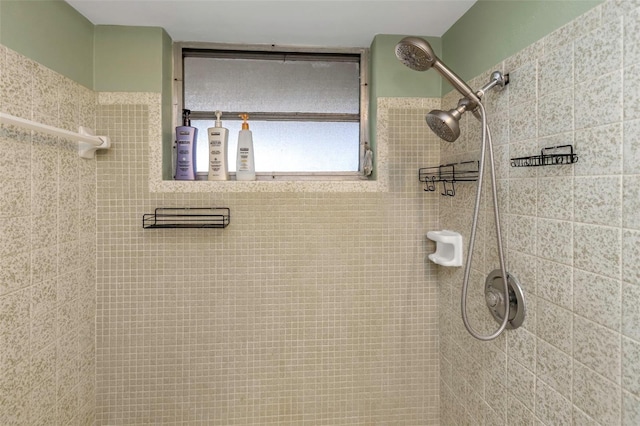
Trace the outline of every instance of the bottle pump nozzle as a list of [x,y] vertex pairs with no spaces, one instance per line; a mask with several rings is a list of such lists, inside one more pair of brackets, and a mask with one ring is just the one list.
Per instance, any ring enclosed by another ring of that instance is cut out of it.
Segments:
[[183,126],[189,126],[191,125],[190,120],[190,116],[191,110],[187,109],[183,109],[182,115],[183,121]]
[[221,118],[222,112],[218,110],[219,111],[215,111],[216,118],[215,127],[219,127],[218,128],[222,127]]
[[249,130],[249,125],[247,121],[249,117],[249,115],[245,113],[244,114],[240,114],[239,117],[243,119],[244,121],[242,124],[242,130]]

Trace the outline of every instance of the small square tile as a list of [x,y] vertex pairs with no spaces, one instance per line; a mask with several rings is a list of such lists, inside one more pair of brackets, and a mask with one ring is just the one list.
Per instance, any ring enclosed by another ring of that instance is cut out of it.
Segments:
[[30,253],[21,253],[11,256],[0,257],[0,297],[4,294],[9,293],[21,288],[28,286],[31,282],[30,278],[31,274],[30,267]]
[[507,337],[507,344],[508,348],[507,352],[509,357],[508,366],[511,360],[516,360],[531,371],[535,371],[536,355],[536,338],[534,334],[522,328],[518,328],[518,329],[510,331]]
[[0,332],[0,371],[9,371],[9,369],[21,363],[28,363],[30,350],[29,345],[29,327],[28,324],[17,328],[7,329],[2,329]]
[[618,384],[620,383],[620,355],[620,336],[618,332],[596,324],[577,315],[574,315],[574,336],[573,355],[575,359],[591,369],[612,381]]
[[573,309],[573,293],[574,289],[573,282],[573,270],[570,266],[547,260],[541,259],[536,259],[536,268],[538,272],[538,280],[537,295],[566,309]]
[[[535,425],[535,415],[516,398],[512,396],[509,396],[508,401],[507,420],[507,424],[515,426]],[[488,417],[484,424],[490,423],[493,419],[492,417]]]
[[622,424],[626,426],[630,426],[640,424],[640,398],[639,398],[623,390],[622,417]]
[[571,399],[573,377],[572,364],[572,356],[562,351],[540,339],[537,339],[537,355],[536,372],[538,379],[542,380],[566,398]]
[[507,215],[508,230],[507,235],[507,244],[510,250],[515,250],[527,253],[536,253],[536,220],[534,217],[515,215]]
[[574,226],[574,266],[586,271],[618,279],[620,278],[620,263],[621,237],[619,228],[582,224],[576,223]]
[[624,389],[640,397],[640,343],[628,338],[622,338],[622,385]]
[[564,46],[549,52],[545,51],[545,55],[539,60],[538,83],[538,88],[541,93],[548,93],[569,87],[573,85],[573,44],[569,43]]
[[[576,131],[575,134],[574,152],[578,155],[579,161],[574,164],[575,176],[596,176],[620,174],[622,170],[622,151],[623,135],[621,122],[612,124],[596,127],[590,127]],[[625,138],[627,137],[627,133],[625,129]]]
[[640,230],[640,175],[635,175],[631,176],[624,176],[623,181],[623,199],[622,201],[623,205],[622,220],[624,228]]
[[624,174],[640,174],[640,120],[624,121],[623,153],[624,165]]
[[521,364],[515,361],[509,361],[507,368],[507,385],[511,395],[517,398],[524,406],[530,410],[534,410],[535,394],[535,374],[530,371]]
[[537,380],[536,385],[536,394],[535,415],[545,424],[551,425],[570,424],[572,415],[572,406],[571,402],[541,380]]
[[537,207],[538,217],[545,218],[568,221],[573,219],[574,213],[574,198],[573,177],[559,176],[557,177],[538,177],[538,187],[537,196],[538,194]]
[[511,107],[509,118],[510,139],[511,143],[535,138],[537,135],[537,123],[536,119],[537,115],[536,102],[520,102]]
[[513,214],[520,214],[535,215],[537,210],[537,183],[535,179],[509,179],[509,212]]
[[543,219],[538,219],[537,223],[536,238],[536,246],[538,256],[560,263],[571,265],[574,257],[574,248],[572,244],[573,226],[572,222],[559,221]]
[[575,268],[574,273],[573,309],[575,313],[580,315],[592,321],[616,331],[620,330],[621,312],[620,296],[621,294],[621,284],[619,280],[604,277],[599,275],[589,273]]
[[0,296],[0,334],[9,333],[11,330],[19,328],[29,324],[30,304],[30,288],[25,288],[6,295]]
[[525,294],[537,294],[537,280],[538,268],[536,268],[536,259],[533,255],[511,250],[508,254],[508,264],[507,269],[510,274],[516,277],[525,291]]
[[28,252],[31,248],[30,241],[30,224],[28,218],[24,216],[22,217],[5,217],[0,222],[0,240],[2,243],[0,246],[0,257],[15,255],[16,254]]
[[573,347],[573,315],[571,311],[549,302],[542,299],[538,299],[537,310],[537,317],[539,320],[537,326],[538,337],[566,353],[572,353]]
[[[581,82],[591,80],[594,76],[599,76],[607,73],[613,69],[618,69],[622,68],[623,53],[622,33],[623,35],[622,18],[617,18],[603,24],[592,31],[579,38],[575,42],[575,82]],[[608,60],[606,64],[602,61],[602,52],[607,52],[607,56]]]
[[640,63],[626,67],[623,71],[624,101],[625,108],[624,109],[624,120],[626,121],[640,118],[640,105],[637,103],[640,102],[640,88],[638,88],[636,83],[640,80]]
[[537,79],[537,61],[528,61],[517,68],[510,71],[508,76],[510,77],[508,86],[506,86],[509,92],[509,108],[512,109],[522,103],[523,98],[530,100],[536,98]]
[[622,185],[622,180],[620,176],[602,177],[576,177],[574,181],[574,202],[575,220],[580,222],[612,226],[620,226],[620,220],[622,208],[620,202],[620,193]]
[[623,281],[640,286],[640,232],[628,230],[624,230],[622,236],[622,277]]
[[640,324],[640,303],[637,302],[640,300],[640,286],[629,284],[623,281],[622,286],[622,298],[621,321],[621,326],[622,334],[635,340],[640,340],[640,327],[637,326]]
[[628,66],[640,62],[640,49],[638,46],[636,37],[640,29],[640,10],[638,9],[638,5],[633,2],[624,2],[634,8],[625,13],[624,26],[623,30],[624,32],[623,40],[624,48],[624,66]]
[[578,362],[574,362],[574,387],[573,402],[577,407],[595,420],[600,423],[609,425],[620,424],[621,400],[621,388],[614,383],[604,378]]
[[555,90],[538,98],[538,123],[537,121],[538,135],[541,137],[563,133],[573,130],[570,125],[573,121],[574,108],[573,99],[573,88],[571,87],[561,90]]
[[[621,71],[614,71],[583,83],[576,84],[575,88],[574,97],[575,130],[599,126],[619,122],[621,122],[623,113],[622,104],[623,99]],[[627,108],[625,107],[625,119],[630,119],[627,116]],[[629,99],[625,92],[625,105]],[[602,99],[607,99],[607,102],[602,102]]]

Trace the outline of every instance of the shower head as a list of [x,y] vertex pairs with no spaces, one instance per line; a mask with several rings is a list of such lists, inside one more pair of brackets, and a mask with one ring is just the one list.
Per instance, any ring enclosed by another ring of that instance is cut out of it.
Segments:
[[453,142],[460,136],[460,130],[458,122],[451,113],[440,110],[433,110],[427,114],[426,121],[431,130],[439,137],[444,140],[449,142]]
[[460,135],[460,131],[459,122],[463,113],[467,111],[471,103],[467,98],[461,98],[457,107],[447,112],[440,110],[433,110],[429,112],[425,118],[428,125],[435,134],[442,139],[449,142],[454,142]]
[[472,102],[476,104],[480,102],[474,91],[459,77],[445,65],[440,60],[435,54],[429,43],[423,39],[418,37],[409,36],[404,38],[396,45],[395,50],[396,57],[405,65],[415,71],[425,71],[433,67],[463,95]]
[[415,71],[425,71],[431,68],[437,59],[435,54],[429,43],[422,39],[417,37],[405,37],[396,45],[395,50],[396,57],[406,66]]

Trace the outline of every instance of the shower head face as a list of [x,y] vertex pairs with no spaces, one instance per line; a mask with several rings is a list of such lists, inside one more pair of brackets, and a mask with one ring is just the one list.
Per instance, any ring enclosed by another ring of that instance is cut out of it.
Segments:
[[446,141],[453,142],[460,136],[459,117],[457,119],[451,112],[447,112],[440,110],[433,110],[428,113],[425,119],[430,128],[437,136]]
[[434,52],[429,43],[422,39],[417,37],[405,37],[396,45],[395,50],[396,57],[406,66],[415,71],[425,71],[431,68],[438,60]]

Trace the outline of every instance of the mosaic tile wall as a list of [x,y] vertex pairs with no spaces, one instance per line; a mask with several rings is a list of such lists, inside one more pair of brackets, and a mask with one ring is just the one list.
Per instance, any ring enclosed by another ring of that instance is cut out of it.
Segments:
[[[379,107],[379,143],[388,145],[389,191],[376,193],[268,192],[238,193],[149,193],[149,144],[158,143],[160,96],[140,94],[99,94],[98,130],[112,137],[113,149],[100,156],[98,203],[97,344],[97,424],[316,425],[439,424],[437,292],[434,269],[423,261],[428,248],[423,236],[437,221],[437,197],[422,192],[417,177],[417,167],[438,162],[438,144],[422,123],[425,112],[440,104],[440,100],[383,100]],[[142,215],[160,207],[205,207],[222,206],[231,208],[231,225],[225,229],[202,230],[186,229],[142,230]]]
[[[76,144],[10,126],[0,126],[0,271],[0,425],[42,425],[93,424],[95,411],[95,361],[96,161],[80,159]],[[96,96],[93,92],[0,45],[0,111],[5,113],[74,131],[81,125],[95,129]]]
[[[511,83],[503,93],[489,93],[488,106],[496,146],[498,182],[503,218],[509,270],[521,281],[526,293],[528,311],[524,326],[490,343],[482,343],[470,337],[461,324],[459,302],[463,268],[439,271],[441,358],[441,424],[517,424],[640,425],[640,196],[640,35],[640,11],[634,5],[638,2],[608,1],[495,67],[511,74]],[[498,267],[489,196],[484,201],[469,298],[471,320],[478,329],[488,331],[498,326],[488,315],[481,292],[486,274]],[[454,198],[440,200],[440,221],[443,227],[461,231],[468,238],[475,186],[470,184]],[[573,144],[580,160],[574,165],[521,168],[510,167],[510,158],[538,154],[543,147]],[[455,144],[441,144],[442,161],[478,159],[480,126],[468,116],[463,121],[463,139]],[[452,92],[443,99],[446,106],[454,105],[459,96]],[[472,87],[484,85],[492,68],[473,82]]]

